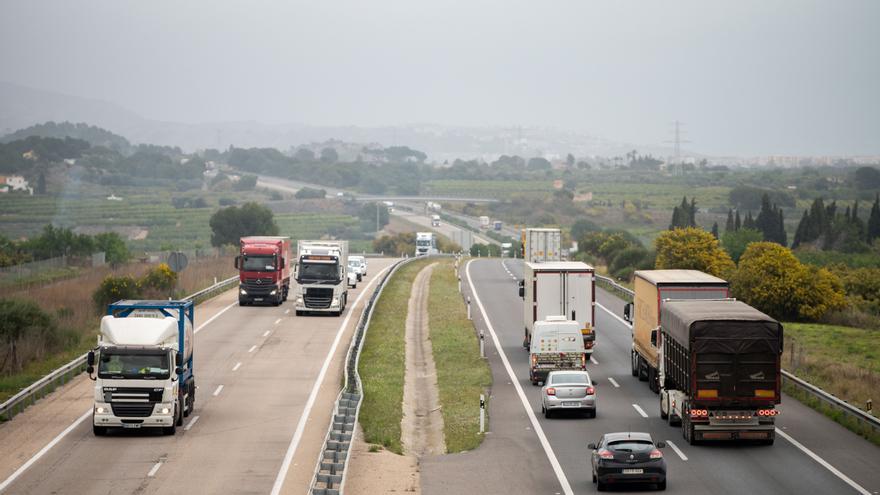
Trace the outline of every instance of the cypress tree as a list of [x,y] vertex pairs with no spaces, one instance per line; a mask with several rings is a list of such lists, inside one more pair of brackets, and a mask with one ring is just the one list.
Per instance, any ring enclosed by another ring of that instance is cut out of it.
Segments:
[[802,218],[798,224],[793,242],[791,247],[794,249],[798,247],[804,240],[805,231],[809,228],[810,217],[807,210],[805,210]]
[[693,197],[689,207],[688,226],[693,227],[697,226],[695,219],[696,209],[695,197]]
[[756,228],[755,222],[752,217],[751,212],[749,211],[742,225],[742,228],[754,229],[758,230]]
[[735,215],[735,226],[734,231],[739,231],[740,230],[742,225],[739,211],[737,210],[736,214]]
[[712,228],[711,232],[715,239],[719,239],[719,227],[717,222],[714,222]]
[[776,209],[778,213],[777,234],[777,242],[783,246],[787,246],[787,234],[785,230],[784,219],[783,212],[781,208]]
[[867,225],[866,239],[869,245],[877,238],[880,237],[880,192],[875,196],[875,201],[872,206]]
[[731,232],[735,231],[734,219],[732,209],[729,209],[725,227],[725,232]]

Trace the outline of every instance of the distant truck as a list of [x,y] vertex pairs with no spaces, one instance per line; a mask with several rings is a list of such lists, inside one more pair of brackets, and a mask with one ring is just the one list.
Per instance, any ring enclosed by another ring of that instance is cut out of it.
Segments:
[[347,304],[348,288],[347,280],[348,260],[348,240],[300,240],[297,244],[297,262],[294,275],[297,285],[295,295],[295,315],[300,316],[307,312],[322,312],[338,316],[342,314]]
[[524,261],[529,262],[562,261],[561,233],[560,229],[552,228],[528,228],[522,230],[522,243],[523,257]]
[[278,306],[288,298],[290,286],[290,258],[291,242],[289,237],[265,236],[241,237],[239,254],[235,259],[235,266],[239,271],[239,305],[243,306],[257,302],[265,302]]
[[439,215],[435,214],[431,216],[431,223],[432,227],[439,227],[441,224],[441,218]]
[[479,218],[480,224],[480,228],[484,229],[488,229],[490,225],[490,218],[487,216],[480,216]]
[[523,346],[528,349],[532,343],[535,325],[551,316],[563,315],[565,319],[576,322],[581,336],[581,346],[589,359],[593,351],[596,337],[595,328],[595,275],[593,267],[581,262],[546,262],[542,263],[526,262],[524,266],[524,277],[519,286],[519,295],[524,299],[524,335]]
[[652,343],[651,334],[662,322],[661,314],[664,301],[682,299],[723,299],[729,296],[728,282],[714,276],[695,270],[672,269],[674,270],[641,270],[635,272],[634,283],[634,302],[624,306],[624,319],[633,324],[632,333],[631,366],[632,376],[637,376],[640,381],[647,381],[650,389],[656,393],[659,392],[658,357],[658,347]]
[[493,223],[493,230],[497,231],[501,231],[502,230],[503,222],[499,220],[495,220]]
[[555,315],[534,323],[534,337],[529,348],[529,377],[532,384],[536,385],[545,381],[547,376],[551,371],[562,370],[585,370],[588,356],[581,342],[581,326],[578,322],[569,320],[565,316]]
[[107,315],[102,318],[97,347],[87,354],[88,374],[95,382],[93,417],[93,431],[96,436],[104,435],[109,428],[162,428],[165,434],[172,435],[194,408],[196,386],[193,371],[193,346],[194,306],[192,301],[138,301],[122,300],[108,306]]
[[684,438],[691,444],[704,440],[758,440],[771,445],[775,438],[775,418],[778,412],[774,407],[781,401],[781,355],[783,348],[783,327],[778,321],[742,302],[729,299],[725,300],[683,301],[666,301],[661,310],[660,335],[655,334],[660,350],[660,416],[671,424],[681,424]]
[[415,256],[424,256],[437,254],[438,252],[436,245],[436,237],[433,232],[418,232],[416,235],[416,245]]

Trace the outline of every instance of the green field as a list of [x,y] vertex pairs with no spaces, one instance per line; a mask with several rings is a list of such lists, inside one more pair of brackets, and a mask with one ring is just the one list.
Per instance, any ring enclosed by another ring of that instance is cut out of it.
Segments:
[[536,181],[526,180],[512,181],[490,180],[434,180],[424,183],[425,194],[483,198],[487,197],[491,198],[504,199],[508,198],[512,195],[543,196],[553,192],[553,181]]

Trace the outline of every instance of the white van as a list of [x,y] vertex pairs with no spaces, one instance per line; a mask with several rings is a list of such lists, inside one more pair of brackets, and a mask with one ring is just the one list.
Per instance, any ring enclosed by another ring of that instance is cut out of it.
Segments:
[[585,370],[587,357],[584,347],[580,324],[576,321],[568,320],[563,316],[547,316],[544,321],[538,321],[534,323],[533,334],[530,347],[530,367],[529,376],[533,385],[544,382],[549,372],[557,370]]

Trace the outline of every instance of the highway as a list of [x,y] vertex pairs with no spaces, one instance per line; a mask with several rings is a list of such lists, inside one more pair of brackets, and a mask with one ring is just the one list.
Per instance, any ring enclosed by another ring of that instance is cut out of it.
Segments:
[[[528,381],[528,356],[523,347],[522,301],[517,294],[517,280],[522,279],[522,262],[493,259],[470,262],[468,279],[475,289],[474,308],[476,325],[493,330],[528,403],[519,405],[522,409],[531,408],[547,441],[546,458],[534,463],[535,469],[551,470],[552,466],[546,459],[558,459],[560,475],[548,486],[543,487],[545,493],[588,493],[596,490],[591,481],[587,444],[598,440],[601,434],[614,431],[647,431],[656,439],[670,443],[664,452],[668,467],[668,491],[675,493],[757,494],[772,493],[878,493],[880,489],[880,449],[791,398],[784,397],[777,425],[779,435],[773,447],[726,443],[692,446],[682,439],[681,428],[668,426],[659,416],[659,398],[630,373],[630,329],[623,321],[609,313],[603,307],[618,315],[622,313],[623,302],[603,290],[598,291],[596,315],[597,346],[588,370],[597,386],[599,400],[597,419],[586,419],[579,416],[546,418],[540,415],[540,390]],[[493,395],[513,387],[507,377],[495,375]],[[510,471],[511,484],[534,482],[532,474]],[[535,445],[540,445],[539,432],[532,436]],[[492,341],[487,334],[487,345]]]
[[[381,272],[392,264],[392,259],[369,259],[369,274],[350,295],[348,307],[343,317],[295,316],[289,301],[278,307],[238,307],[236,291],[228,292],[196,307],[195,374],[198,386],[195,410],[175,436],[163,436],[159,430],[117,431],[106,437],[94,437],[91,426],[92,382],[82,375],[68,387],[77,393],[67,395],[63,406],[74,414],[48,413],[42,402],[0,427],[0,440],[4,453],[0,474],[7,493],[65,493],[88,494],[125,493],[301,493],[307,492],[341,382],[342,365],[349,340],[367,299],[361,296],[373,291]],[[71,417],[81,419],[61,438],[13,480],[8,477],[44,445],[15,443],[17,432],[39,424],[38,437],[48,431],[60,432],[70,425]]]

